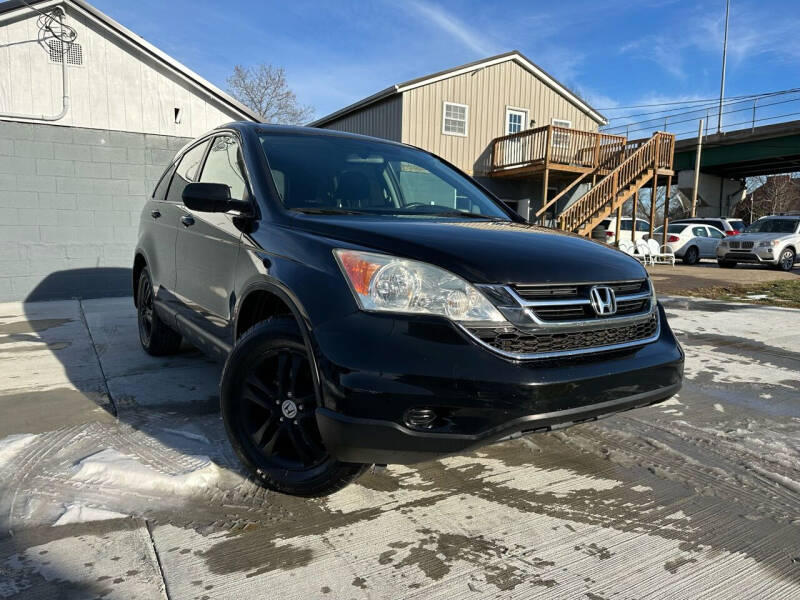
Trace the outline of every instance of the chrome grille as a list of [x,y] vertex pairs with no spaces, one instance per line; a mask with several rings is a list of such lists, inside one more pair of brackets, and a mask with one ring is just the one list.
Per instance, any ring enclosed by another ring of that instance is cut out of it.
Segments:
[[742,241],[744,242],[736,241],[730,241],[728,246],[732,249],[752,249],[755,243],[751,241]]
[[603,319],[607,316],[600,317],[592,309],[589,298],[589,290],[595,285],[605,285],[613,289],[617,298],[617,315],[633,315],[637,313],[647,314],[651,308],[650,288],[647,280],[635,280],[637,281],[603,283],[599,284],[579,284],[567,286],[561,285],[554,286],[542,285],[515,285],[511,287],[519,298],[527,304],[529,309],[539,321],[550,323],[563,323],[579,321]]
[[[659,334],[659,319],[649,279],[640,280],[569,284],[477,285],[499,309],[508,322],[500,327],[488,323],[462,328],[476,341],[509,358],[522,359],[559,358],[581,356],[585,358],[614,351],[624,351],[631,347],[653,342]],[[598,315],[592,300],[592,288],[597,287],[612,287],[616,301],[616,312]]]
[[502,352],[517,355],[549,355],[607,348],[607,350],[617,349],[621,345],[651,339],[658,330],[658,318],[656,313],[649,318],[638,323],[616,327],[579,331],[551,333],[529,333],[507,328],[470,328],[469,332],[481,341]]

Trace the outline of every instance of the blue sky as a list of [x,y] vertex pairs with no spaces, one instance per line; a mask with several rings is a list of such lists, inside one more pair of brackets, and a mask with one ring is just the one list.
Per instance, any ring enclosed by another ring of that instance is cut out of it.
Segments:
[[[555,1],[525,0],[502,2],[469,1],[395,0],[312,2],[308,1],[202,0],[91,0],[94,5],[222,88],[234,64],[269,63],[285,67],[290,84],[302,103],[312,105],[319,117],[395,83],[516,48],[600,109],[646,103],[712,98],[719,94],[724,0],[649,0]],[[800,3],[795,0],[732,0],[726,94],[739,95],[800,87]],[[772,109],[800,111],[800,102]],[[610,117],[627,111],[608,111]]]

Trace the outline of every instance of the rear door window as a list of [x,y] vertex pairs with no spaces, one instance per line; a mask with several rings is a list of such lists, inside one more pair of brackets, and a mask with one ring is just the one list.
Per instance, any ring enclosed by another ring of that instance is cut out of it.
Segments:
[[708,237],[708,234],[706,228],[701,226],[696,226],[692,228],[692,232],[694,236],[699,237]]

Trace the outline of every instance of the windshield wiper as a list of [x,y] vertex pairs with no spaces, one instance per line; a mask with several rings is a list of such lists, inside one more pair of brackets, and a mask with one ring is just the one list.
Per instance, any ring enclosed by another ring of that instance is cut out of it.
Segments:
[[304,207],[296,207],[289,210],[306,214],[366,214],[362,211],[340,208],[326,208]]

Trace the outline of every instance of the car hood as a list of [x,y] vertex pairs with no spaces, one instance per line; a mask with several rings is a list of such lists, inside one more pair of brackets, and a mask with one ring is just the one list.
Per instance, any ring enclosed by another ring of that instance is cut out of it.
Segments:
[[791,237],[795,234],[787,233],[762,233],[754,232],[752,233],[743,233],[727,239],[730,241],[765,241]]
[[610,282],[645,278],[648,274],[638,261],[611,247],[574,235],[523,223],[456,219],[415,219],[399,217],[322,216],[302,215],[293,219],[292,227],[365,248],[437,265],[474,283],[566,283]]

